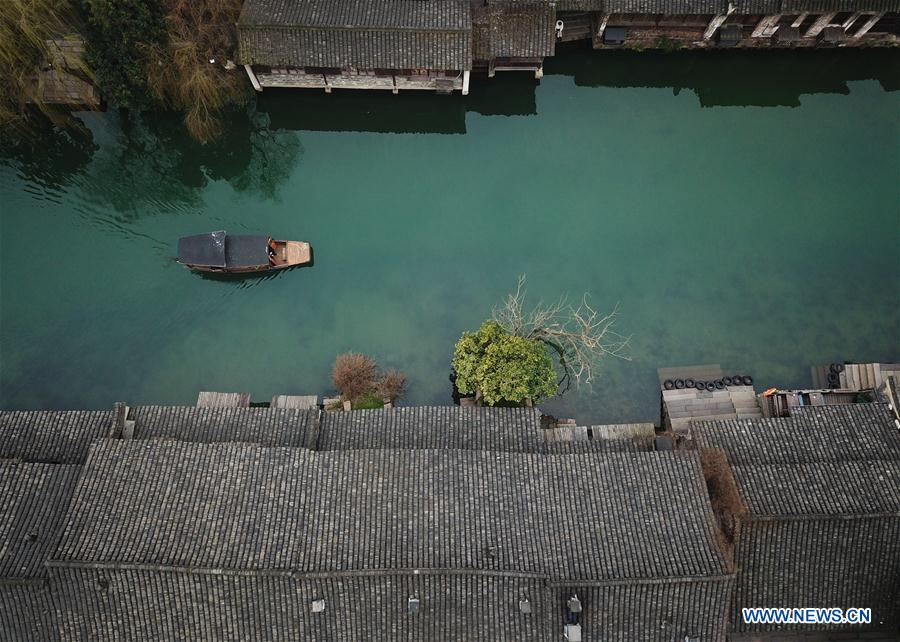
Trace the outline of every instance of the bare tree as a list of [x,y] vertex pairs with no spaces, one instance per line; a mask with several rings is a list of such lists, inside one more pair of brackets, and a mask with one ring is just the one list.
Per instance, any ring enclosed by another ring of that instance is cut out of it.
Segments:
[[492,314],[493,320],[510,333],[528,339],[542,342],[557,355],[562,374],[559,384],[565,391],[573,381],[577,384],[590,384],[594,377],[597,365],[605,356],[629,360],[628,352],[630,337],[619,334],[614,328],[618,315],[618,303],[611,312],[603,314],[590,304],[588,293],[583,295],[578,305],[570,304],[565,293],[553,305],[540,302],[530,310],[525,310],[525,275],[520,275],[515,293],[508,294],[502,304],[494,308]]

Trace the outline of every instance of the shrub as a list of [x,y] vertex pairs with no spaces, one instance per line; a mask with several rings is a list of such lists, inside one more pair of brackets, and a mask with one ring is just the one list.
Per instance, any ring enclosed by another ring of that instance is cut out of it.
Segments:
[[165,13],[159,0],[85,0],[88,13],[87,60],[94,72],[104,97],[111,103],[126,108],[145,109],[153,105],[147,82],[150,49],[161,45],[166,41]]
[[148,77],[149,88],[162,104],[184,113],[184,123],[190,135],[204,144],[219,136],[222,132],[221,113],[230,105],[241,105],[249,98],[251,91],[244,75],[236,70],[225,70],[226,59],[233,58],[237,40],[235,27],[241,11],[242,0],[161,0],[166,11],[166,38],[150,49],[150,61]]
[[390,370],[382,374],[375,387],[375,393],[379,398],[389,400],[393,402],[401,396],[405,386],[406,378],[404,374],[397,370]]
[[362,395],[372,391],[376,380],[377,368],[376,362],[369,356],[351,352],[339,355],[335,360],[332,371],[332,382],[335,387],[345,399],[354,402]]
[[494,321],[486,321],[476,333],[464,333],[456,345],[452,365],[457,375],[456,384],[460,392],[465,394],[480,393],[487,404],[492,405],[504,402],[522,403],[526,398],[537,402],[555,394],[557,388],[555,371],[542,343],[511,334]]
[[384,404],[383,399],[373,392],[366,392],[359,397],[352,405],[353,409],[378,409],[383,408]]

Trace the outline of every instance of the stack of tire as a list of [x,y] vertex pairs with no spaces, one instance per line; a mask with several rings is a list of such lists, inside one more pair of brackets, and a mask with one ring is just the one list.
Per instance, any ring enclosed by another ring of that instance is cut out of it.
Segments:
[[701,380],[695,380],[691,378],[681,379],[668,379],[664,381],[663,386],[665,390],[697,389],[711,392],[717,390],[723,390],[730,386],[749,386],[753,385],[753,378],[748,375],[734,375],[732,376],[726,376],[719,379],[707,381]]
[[840,363],[831,363],[828,368],[828,372],[826,376],[827,382],[829,389],[836,389],[840,388],[840,373],[844,371],[844,364]]

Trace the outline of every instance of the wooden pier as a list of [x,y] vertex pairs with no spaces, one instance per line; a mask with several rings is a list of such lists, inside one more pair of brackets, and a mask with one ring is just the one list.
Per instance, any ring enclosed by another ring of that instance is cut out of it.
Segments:
[[720,381],[727,376],[724,370],[717,364],[702,365],[668,368],[661,368],[657,370],[662,394],[662,406],[661,411],[663,428],[683,436],[690,436],[690,421],[695,420],[714,420],[756,418],[763,417],[753,385],[724,385],[713,390],[700,390],[696,388],[666,389],[664,383],[671,380],[714,382]]

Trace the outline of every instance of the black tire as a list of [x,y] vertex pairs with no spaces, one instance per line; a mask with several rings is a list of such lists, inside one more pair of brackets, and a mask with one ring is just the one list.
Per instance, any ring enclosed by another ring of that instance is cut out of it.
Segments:
[[752,386],[753,384],[753,379],[750,375],[746,375],[742,377],[742,381],[744,385],[748,386]]
[[674,382],[671,380],[665,380],[663,386],[665,390],[672,390],[674,386]]
[[829,372],[826,377],[828,383],[834,386],[839,383],[839,375],[834,372]]
[[698,381],[695,381],[694,387],[698,390],[705,390],[706,386],[704,381]]
[[844,364],[840,363],[833,363],[828,367],[832,373],[838,374],[844,371]]
[[685,384],[686,388],[693,388],[695,384],[695,380],[691,378],[686,378],[685,380]]
[[685,387],[685,382],[681,379],[675,379],[674,384],[676,389],[684,389]]
[[725,386],[729,386],[732,385],[732,379],[730,376],[726,376],[721,379],[721,380]]
[[731,380],[732,378],[732,385],[733,385],[737,386],[742,385],[742,375],[736,374],[737,375],[732,375]]
[[716,386],[714,382],[708,381],[705,385],[706,390],[710,392],[714,391],[716,388]]
[[723,379],[719,379],[714,382],[715,388],[718,390],[723,390],[726,386],[726,385]]

